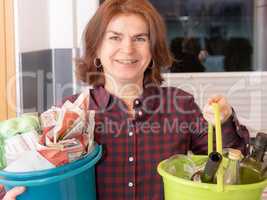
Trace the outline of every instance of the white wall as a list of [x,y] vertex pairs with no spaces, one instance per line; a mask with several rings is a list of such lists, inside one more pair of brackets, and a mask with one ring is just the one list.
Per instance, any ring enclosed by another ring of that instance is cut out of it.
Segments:
[[17,51],[22,52],[36,51],[45,49],[66,48],[80,47],[80,43],[83,30],[89,20],[99,5],[98,0],[15,0],[16,21],[16,25]]
[[50,0],[50,46],[52,49],[59,48],[67,48],[80,47],[81,43],[81,38],[85,27],[89,20],[97,9],[99,5],[99,1],[97,0]]
[[71,0],[50,0],[49,12],[50,38],[50,48],[54,49],[57,48],[72,48],[73,46],[73,32],[76,30],[73,30],[73,1]]
[[18,13],[15,13],[16,19],[15,17],[16,23],[15,21],[16,27],[16,37],[18,41],[16,41],[18,50],[18,52],[25,52],[38,50],[43,49],[48,49],[50,45],[49,38],[49,20],[48,16],[49,2],[48,0],[16,0],[15,5],[18,7],[14,10]]
[[225,73],[221,72],[219,73],[168,73],[164,75],[165,81],[164,86],[172,86],[184,89],[186,91],[194,95],[196,101],[200,107],[202,109],[211,95],[217,94],[221,94],[227,97],[230,103],[235,110],[241,123],[247,126],[250,130],[251,136],[255,136],[255,133],[260,131],[267,132],[267,72],[231,72]]
[[92,17],[99,5],[99,0],[77,0],[76,9],[77,7],[76,13],[77,25],[76,23],[77,29],[76,27],[77,33],[77,38],[76,43],[78,47],[81,47],[81,40],[84,29],[90,18]]

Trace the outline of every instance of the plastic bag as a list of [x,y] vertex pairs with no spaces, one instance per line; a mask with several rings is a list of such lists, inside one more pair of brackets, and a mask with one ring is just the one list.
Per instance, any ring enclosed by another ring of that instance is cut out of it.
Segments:
[[0,138],[0,170],[4,168],[6,165],[5,155],[4,146],[4,140],[1,136]]
[[37,116],[27,115],[22,116],[17,118],[14,118],[0,122],[0,138],[1,136],[4,140],[5,139],[9,138],[17,134],[28,132],[34,130],[39,131],[40,129],[40,125],[39,120]]
[[[194,162],[191,158],[191,154],[185,155],[179,154],[171,157],[166,161],[166,171],[175,176],[185,179],[190,180],[193,174],[198,171],[204,168],[205,164],[205,162]],[[182,169],[184,170],[181,170]]]

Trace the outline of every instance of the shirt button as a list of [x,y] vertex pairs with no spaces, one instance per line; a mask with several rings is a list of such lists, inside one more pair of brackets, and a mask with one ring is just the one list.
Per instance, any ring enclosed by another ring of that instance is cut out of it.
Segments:
[[129,182],[128,185],[129,187],[133,187],[133,182]]
[[130,158],[129,156],[129,162],[133,162],[134,160],[135,159],[131,156]]
[[143,114],[143,112],[142,111],[138,111],[138,115],[141,117]]
[[132,136],[133,134],[133,132],[129,132],[129,136]]
[[134,100],[134,104],[135,106],[139,106],[141,103],[139,99],[135,99],[137,100]]

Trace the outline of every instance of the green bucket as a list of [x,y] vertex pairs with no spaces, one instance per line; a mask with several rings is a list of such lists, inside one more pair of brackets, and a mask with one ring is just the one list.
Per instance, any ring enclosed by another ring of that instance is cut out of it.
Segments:
[[[267,179],[257,183],[240,185],[224,185],[223,182],[223,166],[221,165],[218,171],[217,178],[217,184],[200,183],[191,181],[180,177],[184,177],[182,174],[178,174],[179,177],[175,176],[168,172],[168,167],[171,166],[175,167],[176,171],[183,173],[184,169],[183,168],[182,157],[176,156],[175,159],[168,159],[160,162],[157,169],[159,174],[161,175],[163,179],[165,200],[240,200],[260,200],[262,195],[263,191],[267,185]],[[220,120],[219,108],[217,104],[214,104],[213,107],[215,113],[215,117],[216,139],[217,142],[216,147],[218,152],[222,153],[222,143]],[[211,152],[212,150],[212,144],[213,138],[212,127],[213,126],[209,125],[208,138],[208,151]],[[192,160],[196,163],[202,163],[207,162],[208,156],[192,156]],[[227,161],[224,157],[223,164],[227,163]]]

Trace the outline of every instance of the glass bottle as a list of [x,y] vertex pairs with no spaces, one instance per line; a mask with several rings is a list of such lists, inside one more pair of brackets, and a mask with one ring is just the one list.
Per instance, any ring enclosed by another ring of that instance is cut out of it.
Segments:
[[209,158],[202,173],[201,174],[200,179],[201,177],[201,182],[206,183],[212,183],[214,182],[214,178],[217,171],[219,167],[222,160],[222,155],[220,153],[216,152],[212,152],[209,154]]
[[227,184],[232,185],[241,183],[240,182],[240,165],[239,163],[241,159],[242,155],[240,150],[236,149],[229,149],[228,160],[229,158],[228,164],[225,171],[224,176],[224,183]]
[[258,133],[256,137],[255,141],[251,155],[250,155],[243,160],[240,164],[240,174],[241,184],[248,184],[252,183],[259,182],[264,179],[263,178],[263,174],[265,170],[264,168],[263,170],[263,158],[266,150],[267,144],[267,134],[262,133]]

